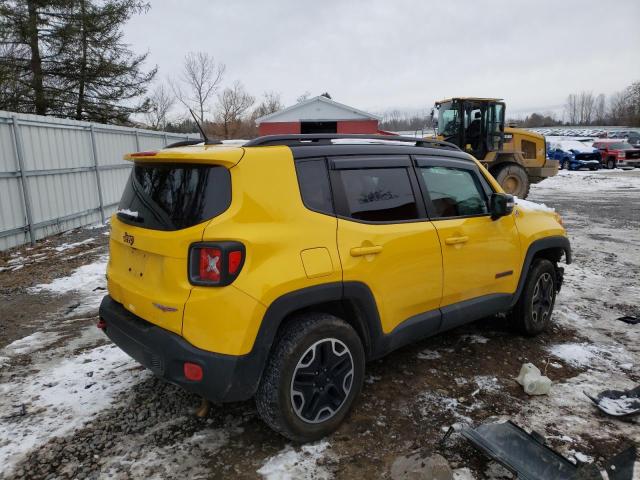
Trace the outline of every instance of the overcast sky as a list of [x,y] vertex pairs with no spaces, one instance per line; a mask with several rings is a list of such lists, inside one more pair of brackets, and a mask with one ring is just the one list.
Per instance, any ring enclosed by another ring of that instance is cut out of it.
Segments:
[[569,93],[583,91],[610,94],[640,79],[640,0],[579,1],[565,0],[524,2],[517,0],[411,1],[265,0],[261,1],[179,0],[151,0],[151,10],[146,14],[134,18],[125,26],[126,39],[137,52],[150,51],[149,63],[159,65],[159,81],[179,73],[184,55],[187,51],[205,51],[227,65],[225,83],[241,80],[249,92],[258,97],[265,91],[279,91],[286,106],[307,90],[314,96],[327,90],[335,100],[375,113],[391,109],[429,109],[436,99],[454,96],[493,96],[506,98],[508,117],[533,111],[559,111]]

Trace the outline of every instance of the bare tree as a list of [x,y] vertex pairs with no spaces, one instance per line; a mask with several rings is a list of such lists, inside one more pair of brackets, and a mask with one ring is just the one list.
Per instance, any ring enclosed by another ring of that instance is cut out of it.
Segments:
[[612,94],[609,98],[609,120],[613,125],[620,124],[624,123],[627,117],[628,103],[628,96],[626,91],[622,91]]
[[606,122],[606,99],[604,94],[600,94],[596,97],[595,102],[594,111],[595,123],[599,125],[604,125]]
[[225,64],[221,63],[216,63],[213,57],[207,53],[203,52],[190,52],[185,56],[184,63],[184,69],[178,81],[174,81],[170,82],[171,87],[177,99],[188,108],[193,110],[200,123],[204,122],[210,99],[217,91],[222,81],[226,68]]
[[569,124],[574,125],[578,124],[579,119],[578,94],[570,94],[567,98],[565,105],[565,114],[566,120]]
[[259,105],[257,106],[252,115],[254,119],[262,117],[278,111],[282,109],[283,105],[281,99],[281,94],[277,92],[270,91],[263,94],[263,98]]
[[594,108],[595,100],[592,92],[582,91],[578,97],[579,109],[579,124],[587,125],[591,123]]
[[230,138],[237,128],[248,110],[254,104],[255,98],[246,92],[242,84],[237,80],[232,87],[225,88],[218,96],[218,106],[217,113],[218,121],[222,127],[224,138]]
[[168,122],[168,116],[169,112],[175,103],[175,96],[162,84],[160,84],[154,88],[149,98],[149,109],[145,116],[149,126],[157,130],[164,130]]

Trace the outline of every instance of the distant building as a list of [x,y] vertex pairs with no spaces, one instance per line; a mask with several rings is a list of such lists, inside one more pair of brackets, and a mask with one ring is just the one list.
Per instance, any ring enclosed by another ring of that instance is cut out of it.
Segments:
[[356,134],[379,134],[378,124],[380,117],[340,103],[322,96],[317,96],[268,115],[256,119],[260,135],[287,134],[333,133]]

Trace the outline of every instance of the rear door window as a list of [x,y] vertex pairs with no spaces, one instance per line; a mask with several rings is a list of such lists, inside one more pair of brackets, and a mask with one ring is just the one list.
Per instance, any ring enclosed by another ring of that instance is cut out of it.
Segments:
[[420,218],[418,207],[407,168],[366,168],[362,169],[347,169],[336,171],[344,199],[340,214],[357,220],[377,222],[394,222],[412,220]]
[[215,217],[225,211],[231,204],[231,181],[229,171],[223,166],[175,164],[148,164],[138,163],[134,166],[118,207],[118,218],[126,223],[150,229],[170,231],[184,229],[198,224]]

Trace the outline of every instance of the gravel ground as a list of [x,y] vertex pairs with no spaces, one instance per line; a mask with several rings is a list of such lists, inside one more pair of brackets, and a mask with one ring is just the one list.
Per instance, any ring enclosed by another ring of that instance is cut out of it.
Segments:
[[[616,319],[623,315],[640,315],[640,171],[567,172],[533,186],[529,200],[546,203],[562,214],[574,248],[575,261],[566,271],[565,284],[557,302],[554,328],[533,340],[514,335],[501,318],[483,320],[412,345],[368,366],[364,390],[351,415],[336,433],[321,442],[305,446],[291,445],[259,422],[252,402],[214,407],[205,419],[193,415],[200,401],[197,397],[158,380],[119,351],[95,328],[97,303],[104,292],[104,279],[98,274],[105,265],[106,229],[84,229],[48,239],[32,249],[22,248],[6,253],[0,261],[0,478],[338,478],[390,478],[393,462],[404,455],[425,458],[436,452],[446,458],[459,479],[509,478],[507,473],[471,448],[457,433],[440,443],[449,425],[510,418],[525,428],[540,431],[551,445],[568,457],[601,465],[604,459],[630,445],[640,445],[638,421],[622,421],[608,417],[593,408],[581,391],[597,392],[606,388],[628,388],[640,382],[640,325],[631,326]],[[523,361],[536,363],[554,382],[549,396],[528,397],[514,380]]]

